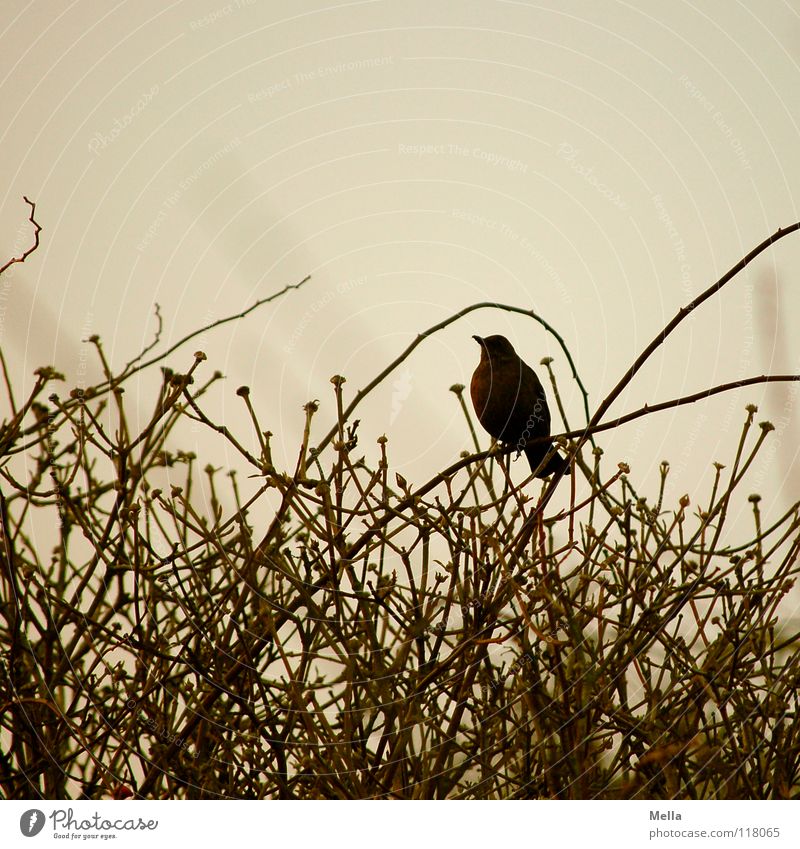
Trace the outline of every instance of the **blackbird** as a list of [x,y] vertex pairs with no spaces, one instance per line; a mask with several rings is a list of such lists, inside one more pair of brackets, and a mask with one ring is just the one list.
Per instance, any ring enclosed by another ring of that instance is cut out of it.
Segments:
[[481,346],[481,359],[471,379],[471,397],[477,417],[484,429],[492,436],[505,443],[514,445],[517,451],[524,451],[532,471],[541,479],[567,467],[567,460],[557,453],[552,455],[544,467],[539,468],[552,443],[547,441],[528,446],[528,441],[538,437],[550,436],[550,415],[544,390],[534,371],[519,357],[508,339],[500,335],[484,337],[472,336]]

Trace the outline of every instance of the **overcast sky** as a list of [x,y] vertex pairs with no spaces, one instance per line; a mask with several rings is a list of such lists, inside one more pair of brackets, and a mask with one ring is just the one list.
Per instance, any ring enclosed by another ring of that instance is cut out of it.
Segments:
[[[153,338],[153,302],[162,305],[164,345],[310,274],[310,283],[240,322],[214,331],[169,359],[181,371],[200,347],[228,378],[208,404],[215,414],[246,432],[235,388],[249,383],[263,425],[275,432],[278,461],[293,462],[302,428],[304,402],[317,397],[327,418],[332,408],[331,374],[344,373],[348,398],[426,328],[473,303],[490,300],[535,310],[563,336],[595,406],[668,319],[769,234],[800,219],[800,3],[721,0],[670,3],[598,0],[444,2],[383,0],[337,3],[264,0],[221,2],[4,2],[0,50],[0,101],[3,105],[0,247],[5,258],[27,247],[25,194],[38,204],[42,249],[0,282],[0,341],[17,377],[51,362],[67,373],[70,385],[91,379],[94,359],[84,339],[98,333],[117,367]],[[800,372],[800,236],[789,236],[676,331],[611,411],[615,414],[753,374]],[[546,381],[539,359],[551,354],[571,425],[582,423],[582,401],[555,340],[529,319],[482,309],[425,342],[361,411],[363,448],[374,457],[376,438],[386,432],[394,466],[413,481],[425,481],[470,444],[450,385],[468,382],[479,352],[470,335],[506,334]],[[673,463],[672,497],[704,491],[713,460],[730,462],[748,401],[778,428],[747,489],[779,494],[776,508],[798,497],[798,418],[791,388],[764,389],[755,387],[664,413],[602,437],[609,461],[627,460],[640,490],[653,493],[661,459]]]

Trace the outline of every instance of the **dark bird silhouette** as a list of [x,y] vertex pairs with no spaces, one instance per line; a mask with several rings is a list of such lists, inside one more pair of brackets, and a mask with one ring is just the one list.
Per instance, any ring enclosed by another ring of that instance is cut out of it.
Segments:
[[481,346],[481,359],[472,377],[470,389],[474,409],[483,428],[493,437],[525,453],[532,471],[540,478],[544,478],[566,467],[568,461],[557,453],[551,456],[544,468],[537,471],[552,443],[548,441],[528,446],[528,441],[535,438],[549,436],[551,420],[544,389],[534,371],[519,357],[508,339],[500,335],[486,337],[472,336]]

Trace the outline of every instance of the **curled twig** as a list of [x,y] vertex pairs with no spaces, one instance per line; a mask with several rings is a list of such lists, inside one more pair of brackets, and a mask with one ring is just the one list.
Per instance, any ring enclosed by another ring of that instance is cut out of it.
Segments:
[[39,234],[43,229],[34,218],[36,206],[34,202],[30,201],[25,195],[23,199],[30,207],[30,214],[28,219],[34,226],[34,243],[18,257],[14,257],[6,262],[4,265],[0,266],[0,275],[6,271],[11,266],[16,263],[24,263],[28,257],[38,248],[40,243]]

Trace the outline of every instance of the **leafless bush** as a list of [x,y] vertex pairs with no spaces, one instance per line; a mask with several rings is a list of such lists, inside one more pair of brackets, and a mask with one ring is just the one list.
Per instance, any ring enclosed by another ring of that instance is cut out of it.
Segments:
[[[178,351],[146,352],[116,373],[93,338],[106,379],[88,389],[52,395],[59,374],[43,368],[24,404],[7,388],[12,410],[0,429],[2,552],[0,626],[0,787],[6,797],[295,798],[788,798],[800,792],[800,755],[798,626],[784,609],[798,571],[800,502],[769,527],[762,527],[758,496],[751,496],[753,525],[729,527],[729,513],[770,430],[748,405],[738,450],[726,467],[718,464],[711,492],[664,504],[667,463],[655,498],[639,496],[623,463],[608,472],[592,436],[623,421],[733,388],[725,385],[601,424],[605,411],[642,364],[689,311],[720,289],[745,263],[798,224],[768,239],[665,328],[591,417],[560,442],[573,460],[570,476],[512,485],[505,450],[477,450],[416,488],[390,471],[385,441],[361,445],[354,409],[425,338],[458,315],[424,334],[347,404],[344,377],[333,377],[330,399],[338,424],[317,442],[316,402],[306,405],[306,430],[293,468],[278,468],[247,388],[238,390],[253,433],[237,435],[204,413],[204,397],[217,379],[198,352],[184,374],[166,370],[149,421],[136,433],[126,410],[125,381]],[[174,432],[186,420],[203,425],[237,451],[252,477],[224,474],[177,447]],[[570,490],[569,506],[546,512],[557,486]],[[273,504],[266,532],[250,518],[265,503]],[[52,529],[52,551],[40,540],[43,521]],[[471,425],[460,385],[453,394]],[[753,378],[748,383],[798,378],[790,375]]]

